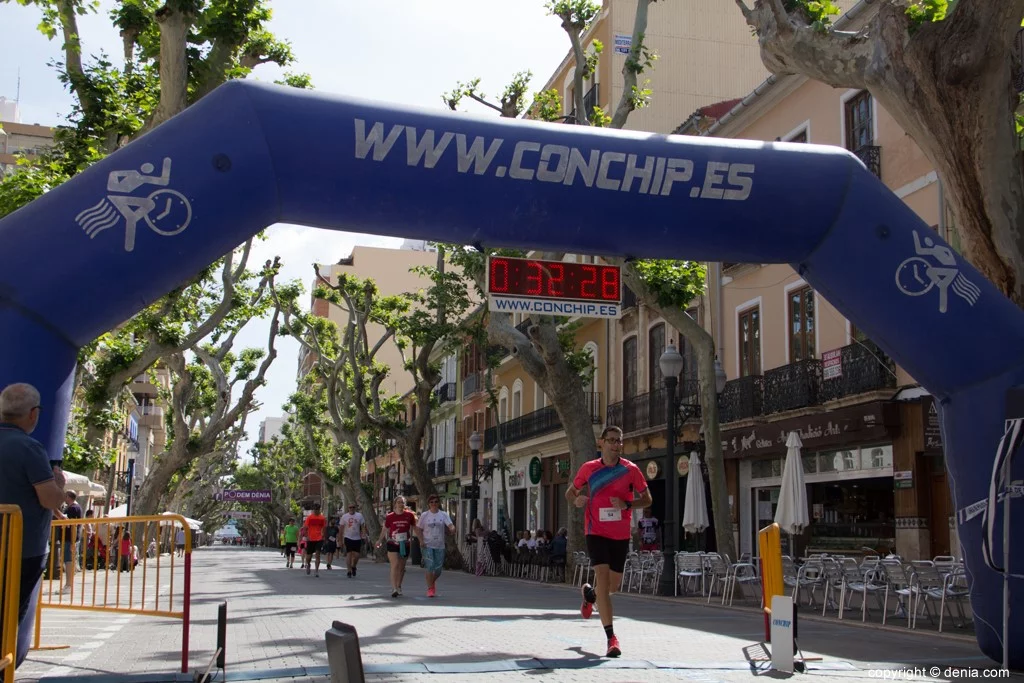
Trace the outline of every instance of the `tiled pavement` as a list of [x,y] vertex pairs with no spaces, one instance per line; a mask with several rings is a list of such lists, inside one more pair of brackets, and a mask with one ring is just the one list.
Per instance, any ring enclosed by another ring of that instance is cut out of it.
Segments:
[[[386,565],[362,561],[357,579],[347,579],[344,571],[321,569],[319,579],[285,566],[277,552],[236,548],[213,548],[198,550],[194,556],[191,670],[204,668],[215,647],[217,606],[226,600],[229,614],[227,652],[228,680],[292,680],[329,681],[324,635],[334,619],[354,625],[358,630],[367,680],[441,683],[531,681],[541,677],[550,681],[697,681],[729,683],[775,673],[753,672],[744,653],[757,657],[763,622],[756,613],[648,597],[616,596],[616,632],[624,646],[621,660],[603,660],[604,636],[597,616],[587,622],[579,618],[577,593],[567,587],[449,572],[442,575],[437,599],[425,598],[421,569],[410,566],[402,598],[390,599]],[[44,610],[43,641],[72,644],[68,650],[32,652],[17,680],[93,682],[191,680],[191,676],[173,675],[180,665],[181,623],[148,617]],[[806,656],[821,657],[804,676],[827,680],[934,679],[929,668],[992,669],[995,665],[981,655],[971,639],[853,626],[833,621],[801,621],[800,642]]]

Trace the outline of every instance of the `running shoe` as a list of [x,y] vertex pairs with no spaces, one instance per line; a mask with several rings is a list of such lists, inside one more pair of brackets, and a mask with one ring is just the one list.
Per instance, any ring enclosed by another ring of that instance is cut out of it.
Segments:
[[582,591],[583,601],[580,610],[582,618],[586,619],[590,619],[592,615],[594,606],[592,605],[596,600],[596,593],[590,583],[583,584]]
[[400,594],[401,593],[397,590],[393,590],[392,594],[391,595],[392,598],[397,598]]
[[436,590],[434,587],[430,587],[427,591],[427,597],[432,598],[436,596]]
[[354,566],[351,572],[352,577],[355,577],[357,571],[355,567]]
[[311,571],[311,569],[308,565],[306,568],[306,574],[309,575],[310,575]]
[[352,571],[350,570],[348,570],[347,575],[348,578],[351,578],[353,575]]
[[608,644],[607,657],[611,658],[615,658],[621,656],[621,652],[618,640],[616,636],[612,636],[612,637],[608,639]]
[[317,570],[314,575],[317,579],[319,576],[319,571]]

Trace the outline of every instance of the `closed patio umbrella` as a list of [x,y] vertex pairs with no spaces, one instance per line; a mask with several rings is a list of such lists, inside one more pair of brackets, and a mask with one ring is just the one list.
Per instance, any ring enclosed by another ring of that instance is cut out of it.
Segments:
[[775,519],[782,530],[792,535],[800,534],[809,525],[808,504],[804,479],[801,452],[802,442],[797,432],[791,430],[787,439],[787,453]]
[[705,530],[709,525],[704,482],[698,453],[691,453],[690,457],[684,507],[683,526],[688,533],[699,533]]
[[74,492],[79,495],[85,496],[89,495],[91,491],[89,478],[71,471],[63,470],[66,479],[65,490]]

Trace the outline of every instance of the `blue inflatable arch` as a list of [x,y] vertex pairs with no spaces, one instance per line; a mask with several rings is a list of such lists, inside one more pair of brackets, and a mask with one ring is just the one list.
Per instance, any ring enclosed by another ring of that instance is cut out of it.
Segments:
[[[0,222],[0,385],[27,380],[41,389],[45,406],[39,434],[55,459],[62,451],[78,348],[158,298],[264,227],[278,222],[447,242],[637,257],[788,264],[937,397],[955,504],[961,511],[988,497],[996,449],[1003,435],[1008,391],[1024,380],[1024,314],[957,254],[850,154],[836,148],[646,134],[502,119],[487,119],[369,102],[234,80],[168,122]],[[991,658],[1002,659],[1002,576],[984,563],[982,515],[958,514],[980,647]],[[1024,589],[1013,595],[1009,629],[1013,667],[1024,667]],[[1012,549],[1009,569],[1023,574],[1024,545]],[[1013,513],[1013,526],[1024,530],[1024,515]]]

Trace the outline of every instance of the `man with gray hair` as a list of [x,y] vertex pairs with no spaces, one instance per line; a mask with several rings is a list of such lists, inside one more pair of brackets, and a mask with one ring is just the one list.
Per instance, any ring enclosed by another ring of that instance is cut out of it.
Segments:
[[63,501],[64,477],[60,469],[52,465],[43,445],[30,436],[36,427],[41,409],[39,392],[30,384],[13,384],[0,391],[0,473],[0,504],[14,504],[20,507],[23,519],[23,535],[18,618],[19,622],[16,668],[26,657],[33,628],[39,581],[47,558],[51,521],[54,511],[58,511]]

